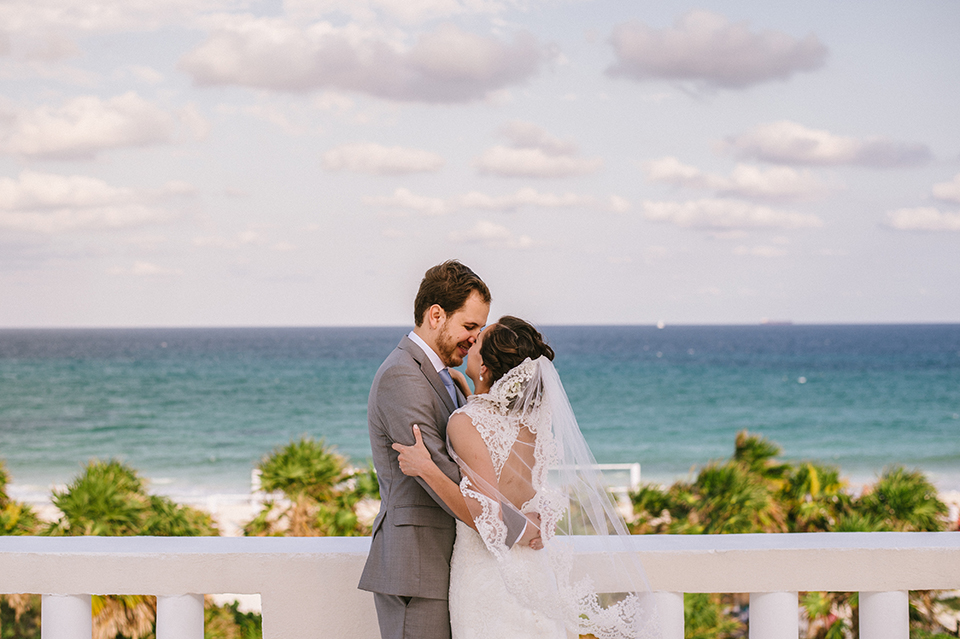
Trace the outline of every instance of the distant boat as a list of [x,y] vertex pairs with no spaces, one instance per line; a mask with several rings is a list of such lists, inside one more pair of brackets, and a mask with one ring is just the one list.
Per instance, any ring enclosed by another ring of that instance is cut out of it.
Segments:
[[793,324],[792,320],[771,320],[766,318],[762,318],[760,322],[761,325],[772,326],[787,326]]
[[665,323],[663,320],[659,320],[656,325],[656,326],[658,329],[662,329],[665,327]]

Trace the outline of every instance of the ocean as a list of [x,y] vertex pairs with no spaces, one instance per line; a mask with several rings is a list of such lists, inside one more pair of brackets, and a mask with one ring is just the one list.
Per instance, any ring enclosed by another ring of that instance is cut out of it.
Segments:
[[[669,482],[686,477],[709,461],[730,456],[737,431],[746,429],[779,443],[787,460],[810,459],[836,465],[853,484],[866,483],[891,463],[922,469],[942,490],[960,490],[960,325],[915,325],[605,326],[546,326],[541,329],[557,353],[556,363],[587,440],[600,463],[640,463],[643,481]],[[370,458],[366,424],[366,398],[375,370],[409,328],[300,328],[0,330],[0,455],[12,480],[11,493],[24,499],[49,494],[50,486],[68,483],[91,458],[120,458],[149,479],[152,491],[195,501],[202,496],[249,493],[252,468],[271,450],[301,436],[321,438],[360,465]]]

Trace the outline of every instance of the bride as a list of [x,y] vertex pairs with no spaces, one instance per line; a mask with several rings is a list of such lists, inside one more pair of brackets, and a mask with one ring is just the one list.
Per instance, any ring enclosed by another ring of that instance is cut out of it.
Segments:
[[[554,353],[534,327],[519,318],[505,316],[483,331],[469,352],[466,370],[477,391],[450,418],[447,429],[448,450],[461,468],[462,478],[458,486],[435,466],[414,425],[415,446],[394,445],[404,474],[421,477],[460,516],[451,565],[449,604],[453,639],[508,637],[515,639],[564,639],[590,633],[599,639],[630,639],[659,637],[655,611],[640,593],[648,591],[639,563],[623,542],[629,533],[605,489],[552,362]],[[507,539],[502,509],[520,511],[533,523],[539,522],[540,535],[526,547]],[[591,561],[589,570],[579,566],[575,577],[571,535],[591,535]],[[598,591],[597,582],[614,580],[621,590],[626,582],[632,592],[615,594]]]

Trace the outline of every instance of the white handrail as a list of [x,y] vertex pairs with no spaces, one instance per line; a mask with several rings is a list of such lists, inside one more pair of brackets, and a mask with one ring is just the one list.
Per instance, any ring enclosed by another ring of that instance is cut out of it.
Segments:
[[[372,638],[379,637],[371,594],[355,589],[369,548],[369,538],[222,538],[78,537],[68,538],[0,537],[0,593],[42,593],[46,602],[54,595],[78,595],[80,600],[90,594],[148,594],[161,596],[162,609],[195,615],[196,595],[223,593],[261,594],[264,639],[305,639],[318,636]],[[960,589],[960,533],[808,533],[744,535],[649,535],[630,538],[628,552],[640,553],[652,590],[661,591],[668,637],[682,636],[682,605],[676,605],[679,592],[751,592],[751,615],[780,630],[751,635],[752,639],[772,639],[797,622],[796,595],[797,591],[849,591],[866,593],[861,627],[876,632],[872,639],[907,639],[898,620],[904,617],[908,589]],[[600,546],[596,537],[575,538],[577,561],[588,564],[596,559]],[[616,591],[621,585],[612,580],[596,585],[602,590]]]

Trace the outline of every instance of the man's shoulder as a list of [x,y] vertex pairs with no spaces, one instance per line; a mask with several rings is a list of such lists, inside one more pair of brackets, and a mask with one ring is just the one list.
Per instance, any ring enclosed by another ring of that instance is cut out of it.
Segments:
[[422,350],[411,340],[406,336],[404,336],[398,346],[388,355],[380,366],[379,373],[397,367],[411,367],[420,368],[420,360],[422,357]]
[[386,358],[378,369],[374,382],[374,388],[384,382],[391,383],[404,378],[417,380],[421,379],[425,380],[421,362],[423,356],[422,351],[412,340],[405,336],[400,343]]

